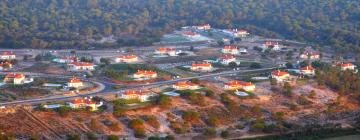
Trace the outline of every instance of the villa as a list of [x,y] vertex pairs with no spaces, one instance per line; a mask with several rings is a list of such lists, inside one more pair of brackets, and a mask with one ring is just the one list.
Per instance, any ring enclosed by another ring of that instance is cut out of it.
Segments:
[[120,98],[128,100],[135,99],[139,100],[141,102],[149,101],[149,99],[152,95],[150,93],[139,90],[140,91],[136,90],[127,90],[121,94],[120,97]]
[[3,51],[5,52],[1,52],[0,55],[0,59],[3,60],[11,60],[16,58],[16,56],[13,52],[7,51]]
[[14,73],[10,73],[6,75],[3,81],[5,83],[21,84],[23,84],[25,81],[25,75],[23,74]]
[[78,88],[83,86],[83,82],[79,79],[75,77],[74,77],[70,79],[67,84],[68,87]]
[[240,53],[238,48],[235,46],[224,46],[223,50],[222,48],[222,53],[236,55]]
[[7,68],[11,68],[14,66],[9,62],[1,62],[0,65],[0,70],[9,69]]
[[230,62],[234,62],[238,64],[237,60],[236,62],[236,57],[235,57],[232,55],[224,55],[220,57],[218,58],[220,59],[218,59],[220,63],[224,65],[228,65]]
[[200,25],[194,27],[197,29],[200,30],[207,30],[211,29],[211,25],[209,24],[204,24]]
[[69,107],[75,109],[90,107],[92,112],[93,111],[94,111],[98,109],[98,107],[99,107],[104,103],[100,102],[98,105],[95,101],[92,101],[92,99],[85,98],[83,99],[76,99],[68,103]]
[[93,63],[81,62],[71,62],[73,63],[69,63],[68,66],[69,70],[74,71],[81,71],[86,70],[84,71],[88,70],[90,71],[95,69],[95,65]]
[[246,91],[254,91],[256,87],[252,82],[236,81],[231,81],[226,83],[225,82],[224,89],[227,90],[235,90],[242,89]]
[[251,33],[247,33],[249,32],[245,30],[231,29],[227,29],[222,31],[224,32],[224,33],[236,38],[242,38],[246,37]]
[[210,71],[214,68],[213,67],[211,63],[193,63],[191,66],[191,70],[194,71]]
[[161,47],[163,48],[159,48],[155,50],[155,54],[162,55],[176,56],[176,49],[174,48],[167,48]]
[[264,50],[268,49],[268,48],[272,47],[272,50],[276,50],[274,51],[280,50],[280,47],[279,42],[271,41],[266,41],[259,47],[262,48]]
[[290,75],[288,72],[286,72],[278,70],[274,70],[273,72],[272,70],[271,77],[273,78],[280,82],[284,81],[288,79],[289,79]]
[[137,72],[133,74],[133,77],[136,78],[144,78],[149,79],[158,77],[157,76],[157,72],[153,71],[149,70],[151,71],[143,70],[138,70]]
[[115,62],[118,63],[133,63],[138,61],[138,56],[134,55],[123,55],[125,56],[120,56],[115,59]]
[[199,85],[188,81],[183,81],[185,82],[179,82],[173,85],[173,88],[177,90],[195,90],[200,88]]
[[336,65],[339,66],[341,71],[351,70],[352,71],[357,71],[356,67],[357,69],[357,66],[351,63],[341,63]]
[[300,73],[304,75],[311,76],[315,75],[315,69],[311,66],[308,66],[300,68]]
[[71,63],[79,61],[78,60],[78,58],[76,57],[69,57],[66,56],[62,57],[53,59],[54,62],[61,63]]
[[306,53],[302,53],[300,56],[300,58],[305,59],[319,59],[320,58],[320,54],[315,52],[304,52]]

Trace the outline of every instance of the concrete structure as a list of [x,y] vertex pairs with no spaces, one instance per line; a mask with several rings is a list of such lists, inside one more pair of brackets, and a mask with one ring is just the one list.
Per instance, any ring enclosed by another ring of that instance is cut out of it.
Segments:
[[157,76],[157,72],[149,70],[150,71],[144,70],[138,70],[137,72],[133,74],[133,77],[136,78],[144,78],[149,79],[158,77]]
[[120,56],[115,59],[115,62],[118,63],[134,63],[138,61],[138,56],[134,55],[123,55],[125,56]]
[[163,55],[176,56],[176,49],[174,48],[167,48],[161,47],[163,48],[159,48],[155,50],[155,54]]
[[241,89],[245,91],[253,91],[257,88],[255,86],[252,82],[236,81],[232,81],[225,83],[224,88],[226,90],[236,90]]
[[173,88],[177,90],[195,90],[200,88],[201,87],[197,84],[187,81],[182,81],[184,82],[179,82],[173,85]]
[[209,71],[213,70],[213,67],[211,63],[193,63],[191,66],[191,70],[194,71]]
[[5,83],[21,84],[23,84],[25,81],[25,76],[24,74],[14,73],[10,73],[6,75],[3,81]]
[[76,57],[71,57],[63,56],[65,57],[61,57],[53,59],[54,62],[61,63],[71,63],[79,61],[78,60],[78,58]]
[[238,48],[235,46],[224,46],[224,47],[221,51],[222,53],[236,55],[240,53]]
[[3,60],[9,60],[16,59],[16,56],[13,52],[9,51],[3,51],[5,52],[1,52],[0,55],[0,59]]
[[83,82],[79,79],[75,77],[74,77],[70,79],[67,84],[68,87],[78,88],[83,86]]
[[290,74],[287,72],[282,71],[278,70],[274,70],[273,72],[272,70],[271,77],[275,79],[277,80],[275,81],[282,82],[288,80],[290,78]]
[[300,68],[300,73],[307,76],[314,76],[315,74],[315,69],[311,66],[308,66]]
[[72,71],[91,71],[95,69],[95,65],[91,63],[83,62],[73,62],[68,64],[68,69]]
[[144,92],[140,90],[139,91],[135,90],[127,90],[121,94],[120,97],[120,98],[128,100],[132,99],[136,99],[140,101],[141,102],[149,101],[149,99],[152,95],[148,92]]

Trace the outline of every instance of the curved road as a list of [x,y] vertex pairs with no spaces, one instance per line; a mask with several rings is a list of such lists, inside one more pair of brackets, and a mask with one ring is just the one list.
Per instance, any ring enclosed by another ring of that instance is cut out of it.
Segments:
[[[75,98],[91,96],[100,95],[110,94],[114,94],[122,92],[125,90],[144,87],[153,86],[155,86],[167,84],[171,84],[182,81],[186,81],[195,78],[201,79],[219,76],[229,75],[246,72],[255,72],[260,71],[271,70],[276,68],[278,67],[271,67],[269,68],[264,68],[251,70],[247,70],[229,71],[211,74],[202,75],[198,76],[183,78],[176,79],[165,81],[156,82],[147,84],[130,85],[120,90],[113,90],[105,91],[103,90],[107,87],[104,85],[119,85],[119,84],[103,81],[95,81],[86,79],[82,79],[82,80],[89,81],[99,84],[101,87],[102,85],[101,90],[99,90],[92,92],[84,94],[80,94],[68,96],[62,96],[50,97],[34,99],[22,100],[8,102],[0,103],[0,106],[19,105],[33,104],[37,104],[52,101],[61,101],[70,100]],[[63,78],[67,77],[71,77],[72,76],[57,75],[53,74],[33,73],[24,73],[34,76],[53,76],[57,77],[58,76]]]

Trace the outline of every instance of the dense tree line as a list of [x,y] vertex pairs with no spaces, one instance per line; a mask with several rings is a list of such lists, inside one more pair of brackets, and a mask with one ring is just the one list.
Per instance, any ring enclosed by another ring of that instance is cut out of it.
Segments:
[[343,51],[355,50],[359,50],[360,38],[360,5],[358,1],[336,0],[300,0],[294,1],[272,0],[253,0],[249,1],[231,0],[130,0],[109,0],[105,1],[97,0],[4,0],[0,2],[0,46],[5,47],[19,48],[23,47],[40,48],[70,48],[68,47],[88,48],[89,44],[85,40],[105,36],[114,35],[118,41],[118,45],[146,45],[159,40],[160,36],[182,26],[209,23],[215,27],[220,28],[234,28],[239,27],[249,29],[253,33],[270,36],[276,36],[283,35],[284,37],[313,42],[320,42],[326,44],[330,44]]

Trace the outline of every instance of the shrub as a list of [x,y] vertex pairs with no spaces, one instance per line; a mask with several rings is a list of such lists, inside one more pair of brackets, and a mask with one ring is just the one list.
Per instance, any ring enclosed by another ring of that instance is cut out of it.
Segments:
[[209,125],[214,127],[220,125],[221,121],[220,123],[220,119],[216,118],[218,117],[212,116],[210,117],[209,117],[207,121],[208,125]]
[[200,118],[200,114],[198,112],[190,111],[186,111],[182,116],[183,119],[187,122],[194,123],[198,122]]
[[159,122],[155,116],[148,116],[147,120],[146,121],[149,125],[155,128],[159,128],[160,127],[160,123]]
[[119,140],[119,137],[115,135],[109,135],[107,138],[107,140]]
[[226,139],[227,138],[229,137],[229,132],[227,130],[223,130],[225,131],[222,131],[220,135],[221,137]]
[[160,95],[156,103],[162,108],[167,108],[171,107],[172,104],[170,103],[172,102],[170,97],[166,95],[160,94]]
[[214,128],[206,128],[204,132],[204,135],[207,136],[216,136],[216,129]]

